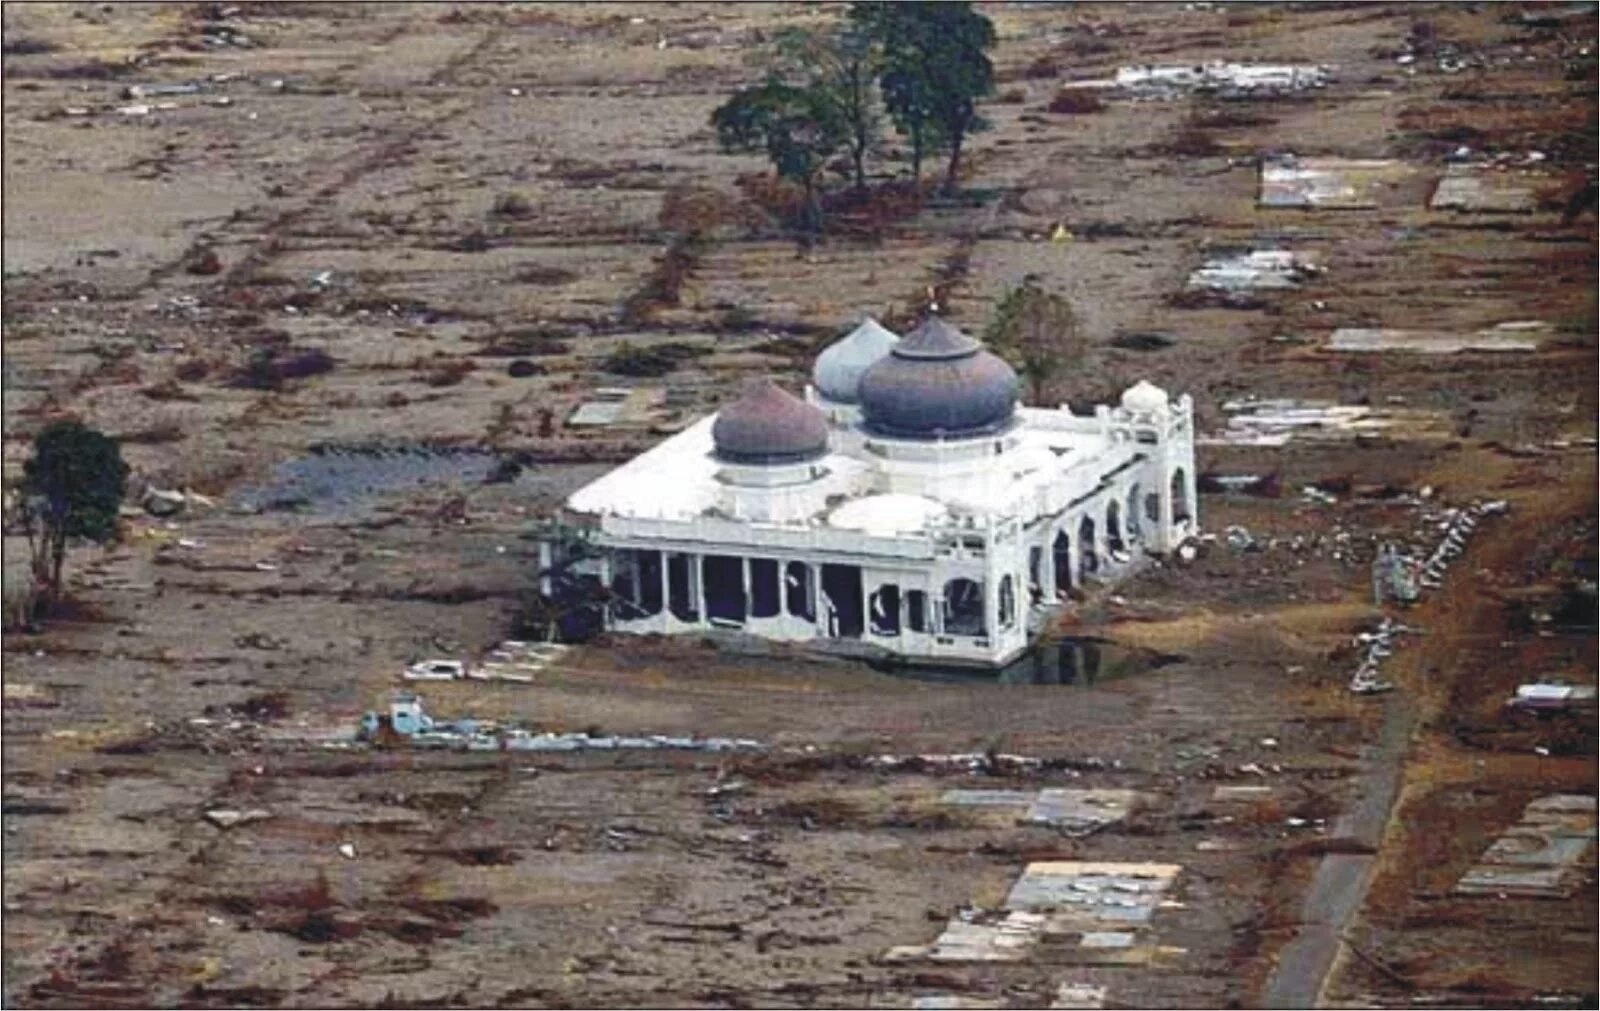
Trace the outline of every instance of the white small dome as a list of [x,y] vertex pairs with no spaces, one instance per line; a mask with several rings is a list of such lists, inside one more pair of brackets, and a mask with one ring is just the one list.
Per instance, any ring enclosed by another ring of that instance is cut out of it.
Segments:
[[1127,410],[1144,413],[1161,411],[1169,406],[1169,396],[1165,391],[1146,380],[1140,380],[1138,383],[1124,391],[1121,397],[1121,405]]
[[874,364],[887,355],[901,338],[869,316],[849,334],[829,346],[818,356],[813,369],[813,384],[823,397],[835,403],[852,404],[857,402],[857,391],[862,375]]

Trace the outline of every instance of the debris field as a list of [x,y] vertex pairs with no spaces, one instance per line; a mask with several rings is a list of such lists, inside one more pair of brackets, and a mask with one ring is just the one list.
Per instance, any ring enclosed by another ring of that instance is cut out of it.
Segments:
[[[3,639],[5,1006],[1042,1007],[1594,1005],[1595,991],[1595,14],[1593,4],[994,4],[996,86],[955,197],[897,184],[892,132],[868,201],[832,201],[823,241],[804,250],[787,228],[765,159],[719,152],[709,112],[756,75],[747,59],[776,29],[829,23],[829,5],[39,4],[4,6],[4,474],[13,482],[41,425],[71,415],[120,438],[133,475],[118,544],[71,552],[64,611]],[[935,293],[952,322],[981,335],[1003,295],[1028,279],[1071,300],[1083,340],[1045,394],[1080,410],[1143,378],[1196,399],[1201,536],[1125,583],[1078,600],[1028,662],[994,677],[889,669],[787,649],[622,636],[547,648],[518,631],[538,569],[537,537],[567,494],[735,396],[743,379],[766,374],[798,389],[816,352],[868,311],[899,324]],[[1416,592],[1374,594],[1374,561],[1404,556],[1417,567]],[[25,577],[26,547],[7,531],[5,592]]]

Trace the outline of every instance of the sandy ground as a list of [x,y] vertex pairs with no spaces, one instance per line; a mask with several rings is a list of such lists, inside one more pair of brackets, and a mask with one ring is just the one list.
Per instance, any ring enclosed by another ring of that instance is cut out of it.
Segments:
[[[1511,502],[1411,619],[1431,630],[1385,668],[1415,716],[1396,812],[1376,858],[1372,889],[1324,993],[1330,1003],[1593,1001],[1593,869],[1571,900],[1450,899],[1448,888],[1534,795],[1595,791],[1593,719],[1512,725],[1499,703],[1533,674],[1595,681],[1594,625],[1549,628],[1527,620],[1595,571],[1595,217],[1560,214],[1595,149],[1593,18],[1522,25],[1523,5],[993,6],[1000,82],[969,160],[968,195],[864,221],[849,215],[803,256],[763,199],[761,159],[719,154],[706,121],[774,27],[826,22],[830,9],[795,5],[248,5],[219,21],[202,6],[29,4],[4,9],[4,471],[12,479],[39,424],[71,414],[121,436],[137,485],[187,486],[215,500],[168,521],[131,510],[120,545],[74,553],[70,614],[4,638],[5,1004],[17,1006],[902,1006],[926,994],[1044,1008],[1064,980],[1100,983],[1120,1006],[1256,1005],[1330,836],[1373,767],[1388,701],[1349,696],[1350,634],[1372,621],[1366,565],[1378,540],[1419,533],[1423,509],[1378,489]],[[429,685],[429,707],[557,730],[754,737],[775,749],[763,758],[653,752],[548,756],[325,749],[303,741],[385,703],[406,661],[476,654],[504,637],[534,571],[532,532],[564,494],[657,437],[649,423],[581,433],[563,422],[596,386],[662,385],[672,394],[666,427],[729,397],[751,373],[800,381],[810,352],[868,310],[902,320],[934,284],[954,321],[980,333],[997,298],[1029,273],[1074,300],[1084,338],[1046,395],[1083,404],[1143,377],[1194,396],[1202,430],[1220,430],[1230,399],[1286,395],[1435,412],[1436,427],[1267,448],[1202,447],[1202,471],[1279,475],[1280,498],[1203,494],[1204,528],[1248,527],[1265,551],[1210,543],[1192,567],[1158,566],[1077,608],[1061,632],[1110,639],[1117,659],[1095,683],[1036,685],[921,680],[790,655],[745,656],[695,641],[600,641],[575,648],[533,685]],[[1046,857],[1174,861],[1185,869],[1156,933],[1184,953],[1163,969],[1078,966],[1060,945],[1015,965],[890,965],[887,948],[928,942],[960,907],[994,904],[1025,863]],[[1326,62],[1337,79],[1313,94],[1238,102],[1108,99],[1100,112],[1049,113],[1060,84],[1139,61]],[[1149,795],[1144,811],[1087,839],[979,818],[937,803],[947,786],[1123,786]],[[1254,206],[1258,155],[1280,152],[1400,160],[1409,171],[1368,210],[1267,211]],[[1303,287],[1237,307],[1184,307],[1183,280],[1212,250],[1266,241],[1302,249],[1325,269]],[[1319,348],[1338,326],[1473,330],[1521,319],[1549,322],[1552,338],[1532,354],[1340,355]],[[1446,156],[1461,146],[1533,164],[1540,198],[1524,215],[1428,211]],[[254,347],[329,353],[333,370],[262,392],[230,384]],[[872,766],[869,756],[989,751],[1046,758],[1043,767],[975,773]],[[689,204],[707,239],[671,303],[639,308]],[[602,362],[624,344],[686,343],[704,350],[661,381],[611,375]],[[354,455],[307,463],[312,448],[377,444],[416,451],[402,461]],[[266,809],[271,817],[224,831],[202,817],[216,806]],[[200,95],[121,98],[127,84],[198,82]],[[482,484],[490,453],[530,461],[513,483]],[[1218,804],[1215,786],[1270,785],[1257,804]],[[1313,481],[1340,490],[1332,506],[1299,495]],[[505,344],[541,371],[513,379]],[[1126,337],[1166,335],[1160,350],[1131,350]],[[527,201],[525,215],[493,213],[507,193]],[[21,546],[6,538],[8,591]],[[205,248],[221,272],[189,272]]]

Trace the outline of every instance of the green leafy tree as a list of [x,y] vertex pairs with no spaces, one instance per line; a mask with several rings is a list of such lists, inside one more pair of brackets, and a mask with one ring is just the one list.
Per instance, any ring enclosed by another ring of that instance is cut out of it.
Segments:
[[35,436],[33,456],[24,463],[23,478],[19,486],[19,512],[28,541],[33,577],[47,602],[58,598],[61,586],[61,573],[69,540],[79,538],[104,544],[115,536],[118,510],[124,494],[129,470],[116,440],[73,420],[48,424]]
[[849,22],[830,30],[791,29],[780,34],[774,44],[773,68],[784,80],[818,92],[821,98],[834,104],[847,129],[846,145],[852,164],[854,186],[858,191],[865,190],[865,159],[878,143],[882,123],[876,81],[881,69],[882,49],[872,34],[859,24]]
[[779,177],[799,184],[805,192],[801,228],[810,232],[821,231],[822,213],[818,192],[818,176],[827,163],[847,143],[848,127],[837,105],[821,88],[792,86],[771,75],[764,83],[737,91],[729,101],[714,111],[711,120],[723,149],[731,151],[765,151]]
[[908,137],[911,147],[913,177],[919,177],[924,154],[945,148],[949,153],[944,189],[949,192],[956,188],[963,145],[967,135],[988,125],[977,112],[977,102],[993,89],[993,66],[985,52],[996,42],[992,23],[964,2],[859,2],[853,5],[850,18],[883,47],[881,83],[885,104],[898,129]]
[[1034,278],[1029,277],[1020,285],[1009,290],[998,303],[994,317],[985,332],[985,340],[1015,367],[1028,384],[1031,402],[1040,404],[1050,383],[1060,374],[1065,363],[1081,359],[1084,348],[1073,307],[1065,297],[1039,289]]

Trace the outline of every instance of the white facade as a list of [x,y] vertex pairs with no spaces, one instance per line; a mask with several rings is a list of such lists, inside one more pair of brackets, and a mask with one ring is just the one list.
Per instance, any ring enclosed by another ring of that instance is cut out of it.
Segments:
[[1032,632],[1080,587],[1115,581],[1147,552],[1166,553],[1197,531],[1191,402],[1142,382],[1124,393],[1120,403],[1081,417],[1067,409],[1017,408],[1003,432],[962,438],[889,438],[873,432],[853,405],[831,402],[809,387],[806,398],[828,418],[828,448],[810,460],[761,464],[735,463],[719,457],[709,416],[578,491],[567,501],[567,515],[586,527],[599,556],[585,564],[613,593],[604,621],[615,631],[675,634],[719,629],[935,663],[1002,666],[1028,648]]

